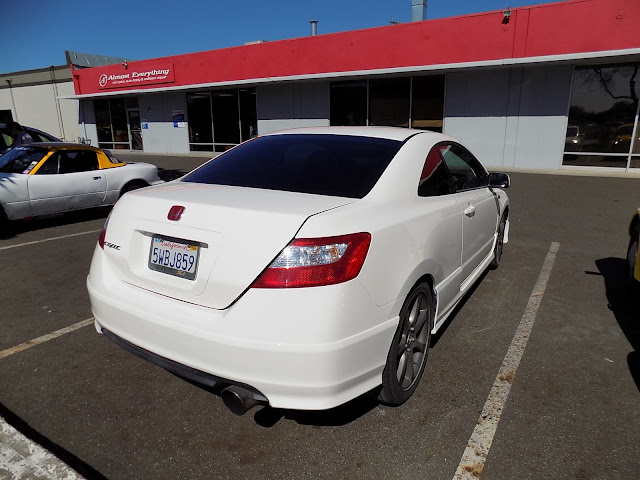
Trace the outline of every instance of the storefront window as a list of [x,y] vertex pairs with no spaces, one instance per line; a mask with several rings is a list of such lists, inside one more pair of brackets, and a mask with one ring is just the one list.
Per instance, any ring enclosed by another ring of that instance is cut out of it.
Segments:
[[255,135],[257,129],[256,96],[254,88],[244,88],[242,89],[231,89],[217,90],[187,94],[187,107],[190,147],[190,151],[211,151],[222,152]]
[[430,75],[429,76],[382,78],[369,80],[332,82],[330,88],[330,124],[337,126],[349,126],[372,125],[408,127],[410,122],[412,128],[425,129],[441,132],[443,128],[445,75]]
[[408,127],[409,119],[409,109],[410,77],[401,77],[395,78],[376,79],[370,80],[369,89],[369,125],[389,126]]
[[211,113],[211,105],[209,92],[200,92],[192,94],[187,94],[187,107],[189,134],[189,139],[192,151],[206,150],[213,151],[213,137]]
[[217,90],[211,92],[212,111],[215,151],[223,151],[236,144],[240,143],[240,135],[239,114],[238,89],[232,89],[230,90]]
[[103,100],[95,100],[94,105],[97,133],[99,145],[100,148],[113,149],[113,142],[109,109],[109,101],[105,99]]
[[638,100],[640,92],[640,64],[624,65],[596,66],[576,68],[574,75],[568,126],[565,141],[564,165],[597,166],[605,166],[626,168],[630,160],[632,167],[637,161],[630,154],[639,154],[638,139],[633,139],[633,133],[636,128],[638,111]]
[[125,100],[122,98],[109,99],[111,118],[111,124],[113,133],[114,147],[116,149],[130,149]]
[[432,75],[428,76],[412,77],[412,84],[411,128],[420,129],[426,129],[442,133],[444,112],[444,99],[445,79],[445,75]]
[[330,88],[330,125],[335,126],[362,126],[367,125],[367,80],[363,81],[350,81],[332,82]]
[[257,102],[256,91],[254,88],[243,88],[239,90],[240,110],[241,141],[245,141],[256,136],[257,134],[257,115],[256,100]]
[[111,149],[130,149],[130,144],[129,131],[127,119],[127,111],[125,103],[134,100],[137,104],[137,98],[133,97],[126,98],[118,98],[94,100],[94,108],[98,138],[98,143],[100,148]]

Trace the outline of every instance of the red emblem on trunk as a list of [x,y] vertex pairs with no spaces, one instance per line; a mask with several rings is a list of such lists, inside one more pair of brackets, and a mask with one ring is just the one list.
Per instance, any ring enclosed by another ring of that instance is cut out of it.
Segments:
[[172,206],[167,216],[168,219],[173,221],[177,221],[181,219],[181,217],[185,210],[185,206],[179,206],[175,205],[177,206]]

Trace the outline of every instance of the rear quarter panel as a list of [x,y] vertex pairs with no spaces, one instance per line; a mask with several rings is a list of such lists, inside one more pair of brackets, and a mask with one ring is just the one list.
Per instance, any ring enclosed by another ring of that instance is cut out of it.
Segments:
[[158,176],[157,169],[154,165],[143,163],[129,163],[125,165],[100,170],[105,175],[107,182],[107,189],[105,199],[105,204],[113,204],[119,199],[122,188],[129,182],[135,180],[142,180],[149,184],[160,180]]
[[379,181],[365,198],[343,207],[313,216],[306,221],[296,237],[314,237],[352,233],[363,231],[372,233],[372,243],[358,280],[362,282],[376,304],[380,306],[393,302],[407,295],[412,286],[424,275],[432,275],[435,285],[441,284],[446,285],[455,275],[460,266],[462,245],[460,208],[454,195],[424,198],[418,197],[417,190],[423,165],[430,148],[444,136],[416,135],[402,147]]

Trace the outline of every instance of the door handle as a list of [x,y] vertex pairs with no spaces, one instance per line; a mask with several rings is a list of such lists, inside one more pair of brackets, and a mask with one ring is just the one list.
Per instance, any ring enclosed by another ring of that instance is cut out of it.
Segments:
[[475,215],[476,209],[473,205],[469,205],[468,207],[463,210],[464,214],[469,217],[473,217]]
[[101,178],[101,176],[95,176],[94,175],[93,180],[100,180]]

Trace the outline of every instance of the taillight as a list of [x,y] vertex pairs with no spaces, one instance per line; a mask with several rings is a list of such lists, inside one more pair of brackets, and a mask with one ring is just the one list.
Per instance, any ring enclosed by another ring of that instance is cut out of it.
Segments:
[[255,281],[251,288],[292,288],[330,285],[345,282],[357,277],[361,270],[371,242],[371,235],[367,233],[357,233],[346,235],[320,238],[300,239],[294,239]]
[[100,233],[98,240],[98,244],[104,251],[104,244],[106,236],[107,228],[109,221],[110,216],[111,212],[107,218]]

